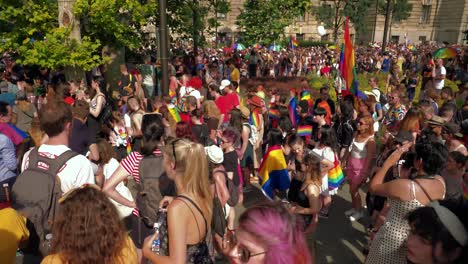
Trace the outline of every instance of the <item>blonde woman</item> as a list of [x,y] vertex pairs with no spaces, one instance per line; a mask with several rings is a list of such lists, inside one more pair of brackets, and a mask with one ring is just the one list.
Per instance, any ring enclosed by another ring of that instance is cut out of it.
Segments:
[[306,233],[313,233],[317,227],[318,219],[318,214],[321,208],[321,202],[320,195],[322,183],[321,162],[321,158],[313,153],[305,155],[304,160],[305,172],[301,181],[295,179],[294,184],[292,183],[289,190],[290,196],[290,201],[293,205],[290,210],[291,212],[302,216],[304,220],[304,229]]
[[145,241],[143,247],[143,255],[153,263],[163,264],[168,263],[182,264],[183,263],[212,263],[208,248],[206,241],[206,236],[210,230],[212,213],[212,205],[213,197],[211,191],[208,174],[208,163],[203,146],[185,139],[176,139],[165,146],[164,157],[164,168],[169,178],[175,181],[178,196],[174,197],[165,197],[161,203],[170,202],[167,211],[167,217],[169,248],[170,256],[164,256],[158,255],[151,251],[151,246],[154,236],[149,236]]
[[218,124],[221,124],[219,123],[223,121],[221,120],[220,122],[221,117],[221,113],[214,100],[208,100],[203,102],[203,108],[204,118],[207,119],[213,119],[218,120]]

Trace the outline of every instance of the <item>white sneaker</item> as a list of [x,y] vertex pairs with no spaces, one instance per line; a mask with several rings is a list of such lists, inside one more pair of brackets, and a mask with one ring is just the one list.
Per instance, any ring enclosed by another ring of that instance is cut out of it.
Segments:
[[363,217],[364,215],[364,214],[362,210],[358,210],[360,211],[357,211],[354,213],[349,217],[351,221],[357,221]]
[[343,213],[348,217],[352,215],[356,212],[355,208],[352,208],[348,210]]

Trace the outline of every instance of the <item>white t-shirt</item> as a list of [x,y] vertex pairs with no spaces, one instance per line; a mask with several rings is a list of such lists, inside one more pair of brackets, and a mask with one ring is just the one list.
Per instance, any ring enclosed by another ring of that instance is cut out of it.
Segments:
[[[90,161],[86,157],[82,155],[77,155],[66,162],[64,166],[60,170],[57,175],[60,179],[61,183],[61,189],[63,193],[65,193],[74,188],[80,187],[84,184],[88,183],[91,184],[95,184],[95,180],[94,175]],[[39,154],[51,158],[55,158],[59,156],[63,153],[71,149],[64,145],[48,145],[44,144],[39,147]],[[29,156],[31,149],[25,153],[21,167],[23,172],[29,165]],[[43,164],[44,168],[48,167],[44,164]],[[38,164],[41,166],[41,163]]]
[[[446,70],[444,66],[439,67],[441,68],[436,68],[435,70],[436,76],[437,78],[443,76],[441,75],[446,75]],[[444,86],[444,79],[440,80],[434,80],[434,88],[438,90],[441,90]]]
[[[330,147],[319,148],[315,147],[312,151],[322,158],[327,160],[333,163],[335,158],[335,155],[333,151]],[[332,195],[336,194],[337,190],[329,191],[328,184],[328,173],[322,177],[322,179],[321,194],[326,195]]]
[[201,95],[199,91],[191,87],[186,88],[185,86],[182,86],[179,91],[180,97],[189,96],[193,96],[197,99],[201,99]]

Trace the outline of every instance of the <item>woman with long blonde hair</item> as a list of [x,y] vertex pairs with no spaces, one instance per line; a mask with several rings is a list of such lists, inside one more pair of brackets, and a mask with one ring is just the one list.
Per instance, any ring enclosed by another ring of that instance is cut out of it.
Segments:
[[208,163],[203,145],[184,139],[174,139],[165,146],[163,166],[169,178],[174,180],[177,190],[177,197],[165,197],[160,203],[170,202],[167,211],[167,217],[169,248],[169,256],[164,256],[158,255],[151,251],[151,244],[154,239],[154,235],[148,237],[145,241],[143,247],[143,255],[153,263],[212,263],[207,244],[205,239],[210,230],[212,213],[212,205],[213,197],[210,186],[208,174]]

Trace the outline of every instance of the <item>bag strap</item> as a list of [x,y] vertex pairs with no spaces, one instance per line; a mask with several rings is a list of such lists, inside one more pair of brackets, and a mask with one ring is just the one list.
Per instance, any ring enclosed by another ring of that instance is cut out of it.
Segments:
[[55,174],[53,175],[57,175],[59,171],[67,161],[74,157],[78,155],[79,154],[71,150],[67,150],[67,151],[63,153],[58,157],[52,160],[51,164],[49,164],[49,172]]
[[[184,199],[182,200],[186,200],[190,202],[197,210],[201,215],[204,221],[206,230],[206,232],[207,234],[209,230],[208,229],[207,221],[202,211],[199,207],[193,200],[188,197],[183,195],[180,195],[177,197],[182,198]],[[195,220],[196,222],[196,219]]]
[[431,197],[422,185],[415,179],[416,180],[413,180],[420,188],[427,197],[429,200],[429,201],[433,201],[433,199]]

